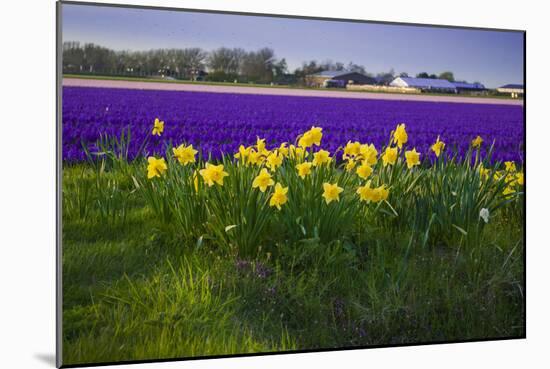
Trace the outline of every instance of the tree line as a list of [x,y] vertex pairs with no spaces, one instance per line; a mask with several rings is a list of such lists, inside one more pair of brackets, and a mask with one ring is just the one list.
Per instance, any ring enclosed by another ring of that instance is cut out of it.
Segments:
[[[377,79],[379,84],[388,84],[397,76],[408,77],[407,73],[396,74],[394,70],[375,74],[368,72],[364,66],[359,64],[328,61],[320,62],[313,60],[304,62],[291,73],[288,68],[285,58],[277,58],[273,49],[265,47],[255,51],[248,51],[241,48],[231,48],[221,47],[211,51],[206,51],[197,47],[178,49],[157,49],[145,51],[117,51],[91,43],[82,43],[75,41],[63,42],[63,73],[72,74],[89,74],[118,76],[151,77],[155,76],[170,77],[178,79],[241,82],[295,84],[305,84],[305,76],[327,70],[357,72]],[[454,81],[453,72],[444,72],[439,75],[424,73],[417,74],[417,78],[441,78]]]
[[67,73],[130,76],[142,77],[159,76],[194,80],[204,78],[206,68],[210,71],[208,78],[212,80],[226,80],[253,81],[259,83],[267,83],[276,81],[282,78],[287,71],[287,65],[285,59],[277,59],[273,50],[269,48],[263,48],[256,51],[246,51],[240,48],[221,48],[208,52],[200,48],[166,49],[159,49],[144,51],[116,51],[91,43],[81,44],[77,42],[64,42],[63,47],[63,72]]

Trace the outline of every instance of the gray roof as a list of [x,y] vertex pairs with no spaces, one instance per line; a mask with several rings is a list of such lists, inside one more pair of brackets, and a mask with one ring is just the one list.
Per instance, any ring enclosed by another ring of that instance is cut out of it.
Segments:
[[507,84],[505,85],[499,87],[499,88],[516,89],[524,89],[524,85],[522,84]]
[[431,88],[448,89],[452,90],[456,89],[455,85],[448,81],[444,79],[419,78],[408,77],[398,77],[405,81],[410,87],[425,88]]
[[484,90],[485,88],[486,87],[482,84],[480,83],[476,83],[458,82],[452,82],[452,83],[456,88],[473,89]]
[[338,71],[337,71],[325,70],[327,71],[323,71],[313,74],[313,76],[322,77],[334,78],[339,76],[349,74],[354,72],[344,70]]

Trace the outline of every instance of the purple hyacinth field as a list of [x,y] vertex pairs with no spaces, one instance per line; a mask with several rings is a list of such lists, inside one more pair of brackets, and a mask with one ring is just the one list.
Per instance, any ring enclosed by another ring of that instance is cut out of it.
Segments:
[[405,123],[410,137],[407,145],[426,155],[434,155],[428,151],[439,135],[450,150],[466,151],[473,137],[480,135],[487,144],[495,140],[495,151],[493,159],[523,162],[524,138],[523,106],[413,101],[402,101],[242,94],[102,88],[63,87],[63,159],[72,162],[85,160],[82,141],[91,147],[101,134],[119,136],[126,127],[130,127],[132,136],[130,155],[136,152],[143,139],[151,133],[152,122],[158,117],[166,122],[163,139],[149,141],[147,151],[151,153],[161,153],[167,141],[176,144],[187,142],[201,149],[203,154],[219,157],[221,153],[234,153],[240,144],[249,145],[254,144],[257,136],[267,139],[268,147],[285,142],[294,142],[296,136],[315,125],[323,128],[324,147],[332,152],[349,140],[375,144],[377,148],[387,144],[392,129],[399,123]]

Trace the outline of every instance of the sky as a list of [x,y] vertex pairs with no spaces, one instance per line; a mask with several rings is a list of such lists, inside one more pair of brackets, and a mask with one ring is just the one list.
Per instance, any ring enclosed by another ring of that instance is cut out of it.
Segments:
[[364,66],[367,72],[375,74],[393,69],[397,73],[405,72],[412,76],[422,72],[439,74],[444,71],[453,71],[456,80],[478,81],[491,88],[510,83],[523,84],[523,55],[524,41],[522,32],[506,31],[495,31],[334,21],[188,12],[180,11],[108,7],[84,5],[64,4],[62,14],[62,41],[90,42],[116,50],[148,50],[152,49],[198,47],[208,51],[221,47],[239,47],[249,51],[269,47],[274,50],[277,58],[286,58],[290,72],[308,60],[342,62],[346,64],[351,61]]

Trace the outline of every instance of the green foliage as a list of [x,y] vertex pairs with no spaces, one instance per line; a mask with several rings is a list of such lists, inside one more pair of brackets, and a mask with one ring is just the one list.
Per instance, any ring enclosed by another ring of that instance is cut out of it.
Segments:
[[[222,185],[207,186],[198,172],[206,163],[199,157],[196,163],[183,165],[173,158],[171,147],[166,152],[167,171],[159,177],[147,179],[147,161],[142,157],[129,163],[123,149],[130,138],[103,141],[101,155],[85,164],[63,166],[63,320],[64,364],[71,364],[322,348],[524,336],[525,330],[523,243],[524,197],[521,189],[500,162],[489,167],[489,158],[481,160],[477,151],[469,151],[464,159],[451,156],[408,169],[402,155],[395,164],[384,167],[379,159],[369,179],[373,186],[387,185],[389,198],[377,203],[360,202],[355,189],[367,182],[335,162],[315,168],[304,179],[298,176],[295,159],[287,159],[272,174],[273,180],[289,188],[287,202],[279,209],[268,205],[274,186],[263,192],[251,186],[261,168],[225,157],[220,163],[228,174]],[[322,196],[324,183],[336,183],[344,189],[338,200],[327,205]],[[479,217],[483,207],[490,212],[488,224]]]

